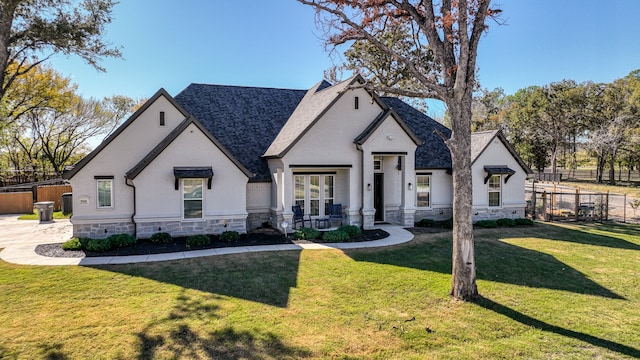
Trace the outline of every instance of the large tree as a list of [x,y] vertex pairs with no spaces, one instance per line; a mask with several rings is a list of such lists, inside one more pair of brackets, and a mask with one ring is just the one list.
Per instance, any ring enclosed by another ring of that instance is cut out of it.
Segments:
[[[396,77],[377,82],[374,76],[365,86],[377,91],[411,97],[439,99],[445,103],[451,120],[451,136],[442,138],[450,150],[452,158],[454,199],[453,204],[454,225],[453,232],[453,258],[451,295],[457,299],[472,300],[478,297],[476,276],[472,218],[471,145],[471,111],[472,97],[476,84],[476,57],[480,39],[487,28],[486,19],[497,16],[500,10],[490,8],[490,0],[444,0],[440,1],[408,0],[297,0],[315,8],[320,22],[326,27],[328,43],[336,46],[358,42],[366,42],[392,61],[399,70]],[[383,40],[397,35],[399,29],[403,31],[401,47]]]
[[111,12],[115,2],[110,0],[0,0],[0,100],[18,77],[24,75],[49,58],[54,54],[77,55],[98,70],[105,71],[98,62],[105,57],[121,57],[121,52],[104,41],[105,25],[111,22]]

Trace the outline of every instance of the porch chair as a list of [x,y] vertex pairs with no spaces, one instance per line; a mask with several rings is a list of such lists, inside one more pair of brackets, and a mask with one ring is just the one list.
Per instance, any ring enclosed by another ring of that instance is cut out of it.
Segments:
[[342,205],[340,204],[330,204],[329,207],[329,220],[330,224],[331,224],[333,220],[339,220],[341,226],[343,225],[342,218]]
[[309,223],[309,227],[311,227],[311,219],[309,215],[306,219],[304,213],[300,205],[294,205],[292,206],[293,216],[293,229],[296,229],[296,224],[301,223],[303,228],[306,221]]

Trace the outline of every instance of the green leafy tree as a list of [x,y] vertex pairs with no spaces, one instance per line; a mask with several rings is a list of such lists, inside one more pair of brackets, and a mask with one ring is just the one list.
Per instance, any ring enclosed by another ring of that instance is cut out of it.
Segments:
[[[453,258],[451,296],[460,299],[475,299],[478,295],[476,277],[472,222],[471,147],[471,112],[473,92],[476,88],[476,58],[480,39],[488,27],[486,19],[498,17],[500,10],[490,8],[490,0],[445,0],[441,1],[395,0],[361,0],[357,1],[331,0],[298,0],[315,8],[321,24],[325,26],[327,43],[331,46],[366,44],[371,50],[364,51],[374,62],[365,57],[358,67],[360,72],[369,75],[364,87],[384,93],[410,97],[438,99],[445,103],[451,123],[452,134],[450,138],[442,137],[452,156],[454,201]],[[380,70],[380,63],[387,64],[387,68]],[[358,49],[353,49],[358,53],[363,53]]]
[[99,61],[105,57],[121,57],[120,50],[109,45],[104,39],[105,27],[112,19],[112,11],[115,1],[110,0],[0,0],[0,99],[2,99],[18,77],[26,74],[55,54],[76,55],[98,70],[104,71]]

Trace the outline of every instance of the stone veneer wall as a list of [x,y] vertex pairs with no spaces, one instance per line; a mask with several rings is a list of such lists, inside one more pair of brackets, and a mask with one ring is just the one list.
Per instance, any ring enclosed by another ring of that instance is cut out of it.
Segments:
[[247,225],[246,227],[247,231],[253,230],[262,226],[265,222],[270,224],[274,228],[276,227],[272,220],[271,212],[268,210],[264,212],[249,213],[247,219]]
[[481,220],[495,220],[503,218],[512,218],[512,219],[525,217],[525,207],[505,207],[503,208],[496,208],[474,209],[473,212],[473,221],[475,222]]
[[73,237],[86,238],[103,239],[115,234],[125,234],[134,235],[134,226],[132,222],[116,222],[112,223],[105,223],[83,224],[73,224]]
[[432,209],[417,209],[414,217],[414,221],[417,222],[423,219],[431,219],[436,221],[449,220],[453,215],[452,208],[434,208]]
[[202,221],[163,221],[141,222],[137,223],[137,238],[148,238],[155,233],[160,232],[166,232],[174,236],[186,236],[202,234],[219,234],[225,231],[236,231],[240,233],[246,233],[247,229],[247,221],[245,217],[240,218],[220,219],[210,219]]

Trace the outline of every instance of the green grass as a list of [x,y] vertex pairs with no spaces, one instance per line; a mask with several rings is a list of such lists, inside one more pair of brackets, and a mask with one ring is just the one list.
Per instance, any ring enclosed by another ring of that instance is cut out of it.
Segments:
[[137,359],[206,358],[262,359],[304,358],[369,359],[485,359],[489,358],[576,359],[588,358],[616,359],[640,357],[640,227],[631,225],[575,225],[541,224],[527,227],[476,230],[478,285],[483,298],[475,304],[452,300],[448,295],[451,278],[451,232],[419,235],[413,242],[391,248],[343,251],[332,250],[254,253],[156,263],[89,267],[53,267],[19,266],[0,262],[0,358]]
[[[30,214],[24,214],[17,218],[20,220],[39,220],[38,212],[35,209],[34,212]],[[65,215],[60,211],[54,211],[53,214],[53,219],[68,219],[70,218],[72,214],[69,214]]]

